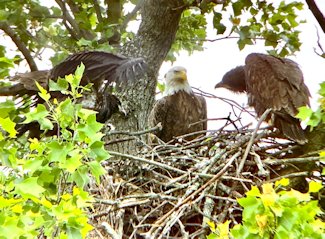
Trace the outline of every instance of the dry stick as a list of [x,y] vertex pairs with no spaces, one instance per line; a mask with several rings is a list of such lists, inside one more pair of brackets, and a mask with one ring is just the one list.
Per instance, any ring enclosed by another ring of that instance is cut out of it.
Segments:
[[131,136],[136,136],[145,134],[161,130],[162,128],[162,127],[161,123],[158,123],[155,127],[141,131],[132,132],[128,131],[111,131],[107,132],[106,136],[120,134]]
[[142,158],[131,155],[119,153],[114,151],[108,151],[109,154],[115,156],[127,158],[139,161],[141,162],[150,164],[167,169],[168,170],[174,171],[182,174],[186,174],[187,172],[170,166],[165,164],[160,163],[155,161],[149,160]]
[[240,154],[240,152],[237,152],[237,153],[233,155],[225,165],[216,175],[203,185],[196,191],[190,194],[189,196],[179,203],[171,210],[161,218],[152,225],[155,227],[159,227],[169,216],[183,205],[188,202],[201,192],[211,185],[216,181],[226,172],[228,168],[233,162]]
[[314,157],[300,158],[292,158],[277,160],[267,159],[263,161],[263,163],[271,165],[288,164],[302,163],[315,162],[320,161],[320,157],[318,156]]
[[123,237],[117,233],[107,222],[103,222],[101,225],[108,235],[113,239],[119,239]]
[[295,173],[288,174],[281,176],[268,180],[262,183],[274,182],[278,181],[284,178],[289,178],[287,179],[298,177],[302,177],[302,176],[306,177],[311,173],[307,172],[299,172]]
[[248,155],[251,148],[254,142],[254,140],[256,136],[260,126],[267,116],[272,110],[273,109],[267,109],[262,115],[258,122],[258,123],[253,133],[247,146],[243,157],[238,167],[237,172],[236,170],[237,175],[239,175],[243,168]]

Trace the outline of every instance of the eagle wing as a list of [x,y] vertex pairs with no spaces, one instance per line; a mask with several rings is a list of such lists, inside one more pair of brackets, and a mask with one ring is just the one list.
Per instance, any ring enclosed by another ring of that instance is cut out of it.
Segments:
[[39,91],[35,83],[36,82],[40,84],[43,88],[47,89],[49,71],[45,70],[43,71],[37,71],[19,74],[18,74],[10,79],[11,82],[14,82],[14,85],[10,86],[2,87],[0,89],[0,96],[22,96],[26,94],[29,95],[33,95],[37,92]]
[[[153,127],[160,123],[162,124],[162,130],[155,133],[156,136],[166,142],[170,141],[175,137],[207,129],[207,110],[206,101],[204,97],[199,95],[191,94],[182,91],[175,94],[163,97],[162,99],[157,100],[149,116],[149,125]],[[197,135],[186,137],[187,140],[193,140]]]
[[[43,88],[48,89],[48,79],[56,80],[58,78],[74,73],[76,69],[82,62],[85,66],[84,74],[80,84],[84,86],[90,83],[94,83],[94,87],[96,95],[96,103],[94,107],[95,110],[99,111],[98,117],[97,117],[100,122],[105,122],[111,115],[117,111],[120,104],[120,101],[114,96],[109,94],[107,88],[112,82],[123,83],[132,81],[141,76],[146,72],[147,66],[145,62],[142,58],[128,58],[124,56],[98,51],[90,51],[86,52],[81,52],[72,55],[49,71],[37,71],[23,74],[19,74],[12,79],[14,81],[18,81],[16,85],[0,88],[0,96],[15,96],[22,97],[22,101],[26,100],[21,96],[27,95],[34,99],[29,106],[33,106],[44,102],[38,95],[38,89],[36,86],[35,81],[39,83]],[[53,96],[58,99],[67,97],[59,92],[52,92]],[[23,133],[30,128],[26,126],[26,130],[20,132]],[[26,102],[30,102],[28,99]]]
[[146,72],[147,66],[143,58],[128,58],[124,56],[105,52],[97,51],[89,51],[87,52],[82,52],[74,54],[70,56],[65,60],[56,66],[51,70],[50,79],[56,79],[59,77],[63,77],[66,75],[74,73],[76,69],[82,62],[85,66],[85,70],[83,78],[81,81],[81,85],[85,85],[91,82],[94,84],[97,91],[105,81],[104,92],[107,86],[108,85],[113,82],[119,82],[131,81],[141,76]]
[[291,60],[262,54],[254,53],[247,56],[245,70],[246,68],[246,79],[247,89],[249,96],[249,105],[254,106],[258,116],[262,115],[266,109],[271,108],[275,111],[282,111],[294,117],[297,113],[299,107],[306,105],[309,105],[309,101],[310,93],[303,81],[303,74],[297,64]]
[[206,99],[202,96],[200,95],[196,95],[196,97],[198,100],[198,104],[199,104],[197,108],[198,110],[199,116],[200,114],[200,119],[202,120],[203,130],[207,130],[207,106]]
[[[166,127],[166,119],[168,115],[168,108],[169,110],[168,101],[165,97],[163,97],[155,102],[153,107],[149,115],[148,120],[149,127],[154,127],[159,123],[163,124],[161,125],[163,129]],[[158,131],[154,134],[159,138],[161,138],[162,134],[163,131]]]

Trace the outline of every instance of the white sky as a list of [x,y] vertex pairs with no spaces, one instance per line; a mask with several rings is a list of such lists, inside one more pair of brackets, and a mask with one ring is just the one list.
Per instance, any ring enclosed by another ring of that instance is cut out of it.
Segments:
[[[266,53],[263,41],[253,46],[246,46],[244,50],[240,51],[237,46],[236,39],[227,39],[214,42],[207,42],[204,44],[205,50],[202,52],[196,52],[189,56],[187,52],[182,52],[172,65],[180,65],[186,67],[188,72],[188,78],[192,86],[199,88],[204,91],[211,93],[217,96],[224,97],[234,100],[240,104],[245,106],[247,102],[246,94],[234,94],[225,89],[214,89],[215,84],[220,81],[225,73],[236,66],[244,64],[246,56],[250,53],[255,52]],[[325,36],[311,12],[306,5],[301,17],[307,20],[307,23],[303,24],[299,27],[302,44],[301,49],[296,55],[290,58],[299,64],[304,74],[305,84],[308,86],[312,96],[311,103],[314,109],[317,105],[319,83],[325,80],[325,60],[314,53],[314,47],[320,52],[317,45],[317,35],[316,26],[318,30],[323,48],[325,49]],[[227,117],[231,109],[229,105],[217,99],[207,98],[208,110],[208,118],[216,118]],[[171,63],[164,63],[161,69],[160,79],[162,79],[164,74],[171,67]],[[325,0],[317,0],[317,5],[325,15]],[[225,124],[221,122],[217,125],[215,121],[209,121],[208,125],[209,129],[217,129],[217,126]],[[208,34],[208,39],[214,39],[219,37],[211,31]],[[251,117],[247,122],[252,121]]]

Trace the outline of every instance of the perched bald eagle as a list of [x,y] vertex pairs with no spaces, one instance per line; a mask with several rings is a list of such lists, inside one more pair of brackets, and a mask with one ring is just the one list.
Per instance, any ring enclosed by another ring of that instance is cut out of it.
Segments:
[[[14,85],[0,88],[0,96],[11,96],[22,97],[26,95],[32,98],[32,106],[40,103],[44,103],[43,99],[39,97],[37,88],[35,81],[39,83],[44,88],[48,90],[49,86],[49,80],[53,80],[55,81],[59,78],[74,73],[77,67],[82,63],[85,65],[85,70],[80,85],[84,86],[92,82],[95,98],[94,110],[98,111],[97,117],[97,121],[104,122],[111,117],[112,114],[118,112],[120,104],[120,100],[107,89],[114,81],[122,85],[139,77],[145,73],[147,65],[142,58],[130,58],[120,55],[97,51],[87,51],[74,54],[70,56],[50,70],[46,71],[36,71],[23,74],[19,74],[12,78],[12,81],[17,82]],[[55,92],[50,92],[52,96],[58,99],[58,100],[63,99],[67,96],[57,91]],[[28,130],[30,125],[23,125],[20,129],[19,134],[23,133]]]
[[[165,142],[172,140],[175,136],[179,136],[190,133],[207,129],[207,108],[205,99],[203,96],[195,95],[191,88],[187,79],[187,73],[185,67],[175,66],[169,70],[165,76],[165,88],[163,98],[156,101],[149,117],[149,125],[153,127],[154,126],[161,122],[162,126],[162,130],[156,133],[156,136]],[[191,140],[198,136],[196,135],[186,138],[186,140]]]
[[256,53],[252,53],[246,57],[245,66],[239,66],[226,73],[221,82],[214,87],[223,87],[237,93],[247,92],[248,96],[248,104],[254,108],[259,118],[268,108],[273,109],[266,120],[269,121],[277,128],[288,138],[302,144],[306,143],[307,141],[300,123],[299,119],[295,118],[299,107],[309,105],[309,101],[310,93],[303,80],[303,74],[297,63],[289,59]]

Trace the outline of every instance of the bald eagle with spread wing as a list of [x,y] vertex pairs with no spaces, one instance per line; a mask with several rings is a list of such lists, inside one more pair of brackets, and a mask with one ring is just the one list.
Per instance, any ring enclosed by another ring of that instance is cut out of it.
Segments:
[[248,105],[254,108],[259,118],[268,108],[272,110],[265,121],[271,121],[272,125],[279,129],[281,133],[290,139],[302,144],[308,142],[299,121],[296,117],[299,107],[309,105],[309,101],[310,93],[307,87],[304,83],[303,74],[297,63],[289,59],[276,57],[274,56],[256,53],[252,53],[246,57],[245,65],[236,67],[225,74],[221,82],[216,85],[215,88],[223,87],[237,93],[247,92],[248,96]]
[[[189,84],[187,77],[187,72],[184,67],[176,66],[169,70],[165,76],[165,89],[162,98],[156,101],[149,117],[149,125],[153,127],[160,123],[162,124],[162,128],[160,132],[156,132],[156,136],[165,142],[171,141],[174,137],[208,129],[207,128],[207,108],[205,98],[202,96],[196,95]],[[197,135],[193,135],[185,138],[187,140],[191,140],[198,136]]]
[[[117,113],[121,104],[119,99],[109,91],[109,86],[115,82],[122,85],[135,79],[141,76],[145,73],[147,65],[142,58],[128,58],[124,56],[100,51],[86,51],[71,55],[62,62],[50,70],[40,71],[36,71],[17,75],[11,79],[16,84],[0,88],[0,96],[13,96],[24,99],[27,94],[31,100],[31,106],[44,103],[44,101],[38,94],[38,89],[35,82],[37,82],[45,89],[49,90],[49,80],[55,81],[60,77],[64,77],[75,72],[76,68],[82,63],[86,66],[80,84],[84,86],[92,82],[95,98],[95,102],[92,109],[98,112],[96,120],[103,123],[112,116],[113,113]],[[18,129],[19,135],[34,127],[35,123],[32,122],[31,124],[23,125]],[[51,95],[59,100],[65,99],[67,96],[57,91],[54,92],[50,91]]]

